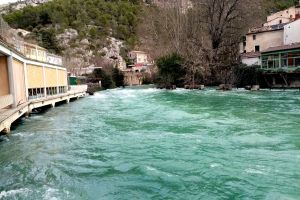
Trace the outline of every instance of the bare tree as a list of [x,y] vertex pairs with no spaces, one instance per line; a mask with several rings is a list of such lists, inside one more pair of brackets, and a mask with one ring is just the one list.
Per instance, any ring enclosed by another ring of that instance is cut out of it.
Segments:
[[[200,81],[209,84],[216,81],[230,84],[233,80],[232,75],[233,67],[239,64],[239,47],[242,37],[247,31],[248,27],[255,24],[259,24],[263,14],[257,15],[262,12],[263,8],[262,3],[265,0],[193,0],[193,7],[186,12],[182,12],[182,0],[173,0],[172,7],[167,1],[163,7],[150,7],[150,15],[146,15],[144,25],[149,29],[145,29],[142,35],[143,41],[142,46],[146,46],[151,55],[155,58],[168,54],[176,52],[185,58],[186,80],[187,84],[194,85]],[[258,16],[253,18],[253,13]]]
[[204,25],[198,15],[200,11],[201,7],[195,7],[184,15],[184,28],[183,33],[184,39],[181,43],[180,47],[181,49],[180,53],[184,58],[185,62],[184,65],[186,73],[185,83],[195,88],[195,83],[199,84],[205,82],[207,75],[209,71],[207,63],[209,62],[207,55],[208,55],[207,47],[206,43],[207,39],[205,34]]

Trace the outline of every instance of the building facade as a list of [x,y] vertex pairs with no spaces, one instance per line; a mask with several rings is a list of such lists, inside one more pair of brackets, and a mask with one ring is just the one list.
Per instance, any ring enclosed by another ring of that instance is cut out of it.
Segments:
[[284,24],[280,24],[282,25],[275,25],[271,27],[266,27],[254,28],[249,31],[246,35],[245,41],[243,43],[242,49],[242,53],[260,52],[265,50],[271,47],[283,45],[284,31]]
[[272,14],[267,17],[267,22],[263,25],[266,26],[270,26],[285,23],[289,23],[300,18],[300,0],[298,6],[291,7],[285,10],[280,11]]
[[259,65],[261,65],[261,61],[260,56],[261,58],[261,53],[259,52],[252,52],[254,53],[243,54],[241,57],[242,63],[248,66]]
[[[244,38],[244,41],[240,45],[240,50],[242,63],[247,65],[251,65],[254,63],[262,63],[261,60],[260,53],[266,51],[270,48],[279,47],[286,45],[296,44],[300,42],[300,4],[299,2],[299,6],[295,6],[279,12],[272,14],[267,17],[267,22],[260,27],[255,27],[250,29]],[[256,57],[252,56],[256,55]]]
[[[51,63],[47,63],[45,51],[41,48],[44,52],[39,54],[34,54],[33,51],[27,51],[29,54],[23,54],[13,48],[8,44],[3,41],[0,41],[0,97],[11,96],[13,100],[11,106],[15,107],[27,102],[32,99],[37,99],[59,94],[66,93],[68,89],[67,74],[67,70],[61,65],[56,65]],[[40,49],[34,48],[33,50],[38,50]]]
[[298,43],[300,43],[300,20],[297,20],[284,26],[284,45],[288,45]]
[[272,47],[262,52],[262,68],[265,69],[278,69],[282,68],[283,69],[292,69],[300,67],[300,43],[296,43],[298,44],[285,45],[276,47]]
[[150,61],[149,55],[145,52],[141,51],[132,51],[128,53],[128,57],[131,63],[129,66],[133,71],[139,71],[147,70],[150,65],[151,67],[153,63],[151,62]]
[[295,44],[285,45],[282,46],[269,48],[261,54],[262,60],[261,71],[265,81],[268,87],[273,88],[300,88],[300,43]]

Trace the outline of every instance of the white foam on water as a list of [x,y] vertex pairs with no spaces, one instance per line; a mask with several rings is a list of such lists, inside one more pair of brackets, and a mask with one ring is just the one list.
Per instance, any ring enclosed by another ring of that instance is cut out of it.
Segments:
[[265,175],[266,173],[260,170],[251,168],[247,168],[245,171],[246,173],[251,174],[258,174]]
[[108,95],[104,93],[100,92],[95,93],[92,97],[91,95],[89,98],[96,99],[107,99],[108,97]]
[[196,139],[195,142],[198,143],[202,143],[202,140],[200,139]]
[[0,192],[0,199],[4,199],[8,197],[14,197],[16,195],[21,194],[22,196],[27,195],[30,191],[30,190],[26,188],[22,188],[20,189],[5,191]]
[[171,177],[175,176],[175,177],[178,175],[174,175],[167,172],[165,172],[150,166],[146,166],[146,170],[151,172],[155,174],[156,176],[165,177],[163,176],[167,177]]
[[211,168],[221,167],[222,165],[218,163],[213,163],[211,164],[210,165]]
[[21,132],[17,133],[15,133],[10,136],[14,137],[30,137],[34,135],[33,133]]
[[43,197],[44,200],[59,200],[59,198],[55,197],[55,195],[56,197],[59,190],[51,188],[48,188],[46,191],[46,192]]
[[146,169],[150,171],[157,171],[157,172],[159,171],[155,168],[148,166],[146,166]]
[[177,88],[176,90],[169,90],[174,93],[183,94],[193,91],[194,90],[189,90],[181,88]]
[[154,88],[147,88],[149,89],[144,89],[140,91],[143,93],[149,94],[156,93],[157,93],[161,91],[161,90]]

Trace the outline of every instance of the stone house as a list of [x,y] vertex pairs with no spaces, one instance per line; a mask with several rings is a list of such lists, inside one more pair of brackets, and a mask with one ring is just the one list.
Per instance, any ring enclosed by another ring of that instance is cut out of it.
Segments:
[[[298,6],[294,6],[285,10],[272,14],[267,17],[267,22],[260,27],[255,27],[250,29],[244,38],[243,42],[240,45],[240,51],[243,64],[249,65],[254,60],[260,61],[260,52],[264,52],[270,48],[275,47],[292,44],[295,43],[300,42],[300,1]],[[257,57],[252,57],[255,55]],[[248,60],[251,59],[252,61]]]
[[132,63],[128,66],[134,71],[138,71],[147,70],[147,69],[152,63],[151,64],[149,56],[146,52],[142,51],[132,51],[128,53],[128,57],[131,62]]

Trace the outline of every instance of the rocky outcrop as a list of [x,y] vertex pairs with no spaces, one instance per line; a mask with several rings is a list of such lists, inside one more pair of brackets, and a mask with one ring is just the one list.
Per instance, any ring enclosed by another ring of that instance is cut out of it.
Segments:
[[228,91],[232,90],[232,85],[230,84],[220,84],[218,88],[217,89],[217,90]]
[[57,38],[62,46],[68,46],[68,44],[69,44],[71,40],[75,40],[78,36],[78,34],[77,30],[73,29],[69,28],[71,29],[66,29],[64,32],[64,33],[57,35]]
[[164,1],[158,0],[144,0],[145,3],[155,4],[156,5],[163,8],[173,8],[175,6],[179,5],[181,7],[181,11],[184,13],[189,9],[193,7],[193,4],[191,0],[179,0],[181,1],[175,0],[162,0]]
[[[56,36],[57,39],[62,48],[66,57],[69,58],[68,64],[70,68],[75,65],[80,67],[79,71],[86,71],[81,69],[84,68],[97,67],[103,63],[113,65],[117,67],[122,70],[126,68],[126,63],[121,55],[121,48],[124,46],[122,41],[112,37],[108,37],[105,41],[93,40],[86,38],[80,39],[77,31],[73,29],[66,29],[64,32]],[[95,44],[100,44],[103,46],[99,48],[90,48]]]
[[121,54],[121,48],[124,47],[123,41],[121,41],[115,38],[111,37],[107,38],[109,42],[109,45],[100,50],[100,53],[104,55],[104,58],[113,63],[116,63],[118,67],[120,70],[124,70],[126,67],[126,63],[124,59],[120,54]]

